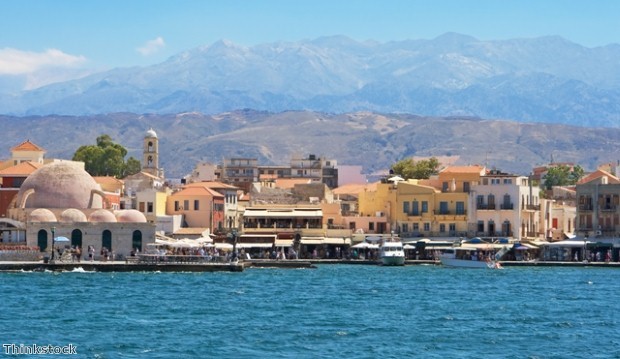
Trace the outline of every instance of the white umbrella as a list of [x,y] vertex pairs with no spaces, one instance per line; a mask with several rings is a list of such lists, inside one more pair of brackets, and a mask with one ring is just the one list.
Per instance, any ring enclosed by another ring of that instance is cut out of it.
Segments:
[[360,242],[360,243],[353,245],[352,248],[368,248],[368,247],[370,244],[366,242]]

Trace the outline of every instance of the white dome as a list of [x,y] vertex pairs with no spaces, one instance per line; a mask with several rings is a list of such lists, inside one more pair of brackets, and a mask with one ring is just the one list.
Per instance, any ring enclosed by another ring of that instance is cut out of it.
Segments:
[[61,222],[69,223],[78,222],[87,222],[86,215],[81,211],[77,209],[71,208],[62,212],[61,217]]
[[142,213],[137,210],[133,209],[128,209],[130,210],[123,210],[116,212],[116,217],[118,222],[125,223],[145,223],[147,222],[146,218],[143,213]]
[[48,209],[43,208],[39,208],[34,210],[30,213],[30,221],[35,222],[57,222],[57,219],[53,212],[52,212]]
[[[72,162],[59,162],[46,165],[40,168],[28,176],[20,188],[16,198],[18,207],[27,194],[27,199],[24,208],[73,208],[84,209],[89,208],[92,190],[101,190],[101,188],[87,172],[77,164]],[[91,208],[103,208],[102,203],[101,196],[94,194]],[[35,190],[31,194],[30,190]]]
[[106,223],[113,222],[111,223],[117,222],[116,216],[110,211],[105,209],[100,209],[90,214],[88,220],[89,222],[96,223],[102,222]]
[[157,138],[157,135],[155,131],[151,128],[146,132],[145,137],[146,138]]

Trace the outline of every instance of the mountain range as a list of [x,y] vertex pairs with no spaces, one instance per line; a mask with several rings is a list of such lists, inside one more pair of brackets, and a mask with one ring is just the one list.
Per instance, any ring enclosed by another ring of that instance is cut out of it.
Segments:
[[167,178],[179,178],[189,173],[198,162],[222,163],[224,158],[257,158],[260,165],[288,165],[294,155],[297,159],[312,154],[335,161],[340,165],[362,165],[366,174],[386,172],[393,163],[407,157],[447,157],[456,165],[479,164],[517,174],[529,174],[534,166],[546,164],[551,161],[576,163],[588,170],[594,170],[598,164],[620,161],[620,128],[591,128],[554,124],[526,123],[465,117],[426,117],[407,114],[384,114],[368,112],[356,112],[339,114],[305,111],[289,111],[277,113],[251,110],[239,110],[212,115],[197,113],[184,113],[171,115],[119,113],[87,116],[28,116],[20,117],[0,115],[0,159],[10,157],[9,149],[28,139],[45,149],[47,158],[71,158],[80,145],[95,145],[97,135],[108,134],[116,142],[127,148],[130,156],[141,159],[144,134],[152,127],[159,136],[160,165],[165,169]]
[[81,116],[111,113],[168,114],[198,112],[208,116],[246,108],[274,113],[297,111],[340,114],[368,111],[376,113],[408,113],[428,117],[507,119],[519,122],[533,122],[591,127],[620,128],[620,45],[616,44],[593,48],[586,48],[556,36],[496,41],[482,41],[462,34],[448,33],[434,39],[386,42],[356,41],[341,35],[294,42],[278,42],[245,47],[224,40],[178,54],[161,63],[145,67],[118,68],[75,80],[53,84],[20,93],[0,94],[0,113],[16,116],[47,115],[51,114]]

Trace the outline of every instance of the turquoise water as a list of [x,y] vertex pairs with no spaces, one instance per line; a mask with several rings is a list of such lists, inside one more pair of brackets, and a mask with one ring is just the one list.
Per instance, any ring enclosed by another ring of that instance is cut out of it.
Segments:
[[242,273],[0,273],[2,300],[0,315],[0,340],[2,344],[74,345],[80,358],[208,358],[212,357],[259,358],[409,358],[620,358],[620,270],[588,268],[508,268],[501,270],[452,269],[433,266],[380,267],[375,266],[322,265],[315,269],[249,269]]

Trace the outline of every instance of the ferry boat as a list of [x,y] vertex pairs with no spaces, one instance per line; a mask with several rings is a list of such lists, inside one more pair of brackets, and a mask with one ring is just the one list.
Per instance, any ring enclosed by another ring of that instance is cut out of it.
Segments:
[[405,259],[405,255],[402,242],[399,240],[389,240],[382,243],[380,247],[380,256],[382,265],[393,266],[400,266],[404,265]]

